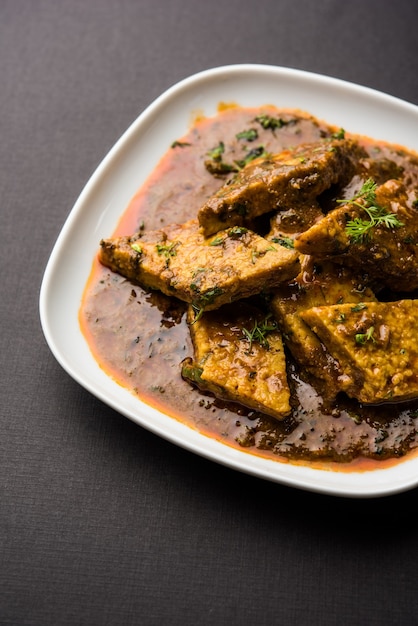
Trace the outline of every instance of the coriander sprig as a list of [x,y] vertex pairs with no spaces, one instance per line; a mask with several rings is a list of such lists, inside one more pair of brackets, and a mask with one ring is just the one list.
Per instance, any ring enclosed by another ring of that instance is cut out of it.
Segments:
[[362,345],[366,343],[367,341],[371,341],[375,344],[374,333],[374,326],[372,326],[364,333],[357,333],[355,336],[355,340],[357,344],[361,344]]
[[265,317],[264,321],[260,325],[256,320],[252,329],[242,328],[242,332],[244,336],[249,342],[249,351],[251,351],[252,345],[255,341],[263,347],[268,350],[269,348],[269,343],[267,337],[268,334],[276,330],[277,330],[277,324],[274,320],[270,322],[271,314],[270,314]]
[[376,201],[376,194],[377,184],[369,177],[365,182],[357,194],[347,200],[337,200],[338,203],[346,204],[350,204],[363,210],[367,215],[367,219],[357,217],[347,222],[345,230],[353,243],[362,243],[368,236],[373,228],[379,226],[383,226],[389,229],[397,228],[403,225],[396,214],[388,212],[388,210],[380,205]]
[[161,244],[157,243],[156,248],[158,255],[162,255],[166,257],[166,259],[170,259],[169,258],[177,255],[177,249],[180,244],[180,242],[178,241],[174,241],[169,244]]
[[203,292],[202,293],[197,283],[190,283],[190,289],[195,293],[195,297],[191,305],[194,313],[194,317],[192,325],[196,323],[202,316],[204,312],[206,307],[214,302],[224,292],[222,288],[215,286]]
[[[237,173],[254,160],[260,157],[268,158],[269,154],[265,150],[264,146],[261,145],[248,151],[242,159],[236,160],[231,163],[224,161],[225,145],[223,141],[220,141],[217,146],[207,152],[209,159],[205,161],[205,167],[210,173],[216,176],[225,175],[231,173]],[[252,141],[256,138],[252,139],[248,139],[248,141]]]
[[262,127],[262,128],[267,130],[269,129],[273,131],[277,129],[281,129],[284,126],[290,123],[290,120],[286,121],[279,117],[274,117],[267,114],[261,114],[255,118],[255,121],[259,123]]

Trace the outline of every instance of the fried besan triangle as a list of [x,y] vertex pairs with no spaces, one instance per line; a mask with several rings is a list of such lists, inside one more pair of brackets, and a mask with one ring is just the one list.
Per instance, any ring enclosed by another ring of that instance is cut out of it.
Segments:
[[388,401],[403,401],[416,397],[418,393],[418,342],[416,331],[418,324],[418,300],[400,300],[395,302],[368,302],[354,305],[350,303],[339,305],[314,307],[300,313],[301,317],[321,340],[329,352],[338,362],[347,379],[344,385],[346,393],[364,403],[376,403]]
[[169,296],[174,296],[202,310],[216,309],[226,303],[248,297],[275,286],[290,279],[300,271],[299,253],[270,242],[245,228],[237,227],[222,231],[209,238],[203,236],[197,220],[191,220],[181,225],[173,224],[161,230],[150,232],[143,236],[139,235],[102,240],[98,259],[106,266],[146,288],[157,289]]
[[195,322],[193,311],[190,307],[188,316],[194,351],[194,359],[186,359],[182,368],[183,377],[197,385],[200,389],[212,392],[218,397],[240,404],[282,420],[290,411],[290,392],[287,381],[286,362],[281,334],[273,320],[256,307],[241,302],[231,305],[227,305],[218,310],[205,313]]
[[248,221],[266,213],[312,202],[319,195],[334,184],[344,182],[354,173],[354,161],[365,154],[355,141],[347,139],[326,139],[321,142],[300,145],[283,151],[277,154],[258,158],[246,165],[233,180],[222,186],[199,210],[198,218],[205,234],[210,235],[222,229],[236,225],[247,225]]
[[359,284],[355,275],[345,268],[337,266],[328,261],[317,263],[310,257],[303,257],[302,262],[302,271],[295,280],[276,289],[270,303],[271,308],[282,332],[286,344],[297,363],[321,391],[323,397],[332,401],[341,389],[341,369],[338,362],[324,348],[323,344],[302,317],[304,311],[316,307],[352,302],[352,306],[361,302],[376,301],[375,296],[371,290]]

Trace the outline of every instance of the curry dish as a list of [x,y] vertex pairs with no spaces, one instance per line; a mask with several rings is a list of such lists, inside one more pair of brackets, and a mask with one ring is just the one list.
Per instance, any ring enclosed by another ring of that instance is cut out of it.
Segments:
[[403,457],[418,445],[418,243],[418,155],[405,148],[353,134],[329,125],[300,110],[284,110],[269,106],[252,109],[224,105],[214,118],[197,120],[185,138],[175,138],[160,163],[132,201],[113,235],[101,241],[80,310],[80,324],[97,361],[112,377],[148,403],[208,435],[258,455],[296,462],[340,463],[347,467]]

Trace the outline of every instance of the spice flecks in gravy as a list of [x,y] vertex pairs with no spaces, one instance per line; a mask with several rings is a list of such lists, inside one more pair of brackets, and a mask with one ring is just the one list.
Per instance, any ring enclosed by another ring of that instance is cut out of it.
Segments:
[[[129,389],[145,402],[207,435],[247,452],[283,461],[299,462],[347,470],[381,467],[411,453],[418,445],[418,400],[408,404],[361,407],[356,401],[341,398],[330,412],[322,410],[321,398],[289,359],[288,377],[293,399],[293,413],[281,422],[237,405],[228,404],[196,390],[181,378],[181,362],[193,352],[183,303],[156,292],[148,292],[105,268],[95,259],[80,310],[81,328],[98,363],[116,381]],[[154,230],[171,223],[182,223],[195,217],[199,208],[225,182],[226,178],[209,172],[205,163],[210,152],[222,144],[225,162],[242,161],[250,150],[262,147],[266,152],[277,153],[285,148],[331,136],[336,129],[300,111],[280,110],[270,106],[253,109],[226,107],[214,118],[198,120],[184,137],[174,141],[152,174],[138,192],[121,218],[114,235],[129,235],[138,231]],[[357,138],[373,159],[384,160],[401,170],[404,182],[411,188],[418,188],[418,157],[403,148],[364,138]],[[275,128],[255,124],[254,120],[263,115],[284,121]],[[241,132],[256,128],[257,132],[244,137]]]

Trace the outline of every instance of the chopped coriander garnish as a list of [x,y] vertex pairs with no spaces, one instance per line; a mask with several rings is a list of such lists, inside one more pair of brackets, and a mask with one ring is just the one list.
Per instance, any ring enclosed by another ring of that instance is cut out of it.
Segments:
[[367,308],[367,306],[366,304],[361,302],[356,305],[354,305],[351,309],[352,312],[358,312]]
[[266,114],[263,114],[256,117],[255,120],[257,122],[265,129],[275,130],[279,128],[279,129],[288,124],[289,122],[284,120],[281,118],[273,117]]
[[191,144],[187,142],[183,142],[176,140],[172,142],[171,147],[171,148],[180,147],[186,147],[191,145]]
[[238,171],[237,166],[223,162],[222,160],[215,160],[213,159],[205,161],[205,167],[209,173],[215,176],[224,176],[227,174],[234,172],[234,173]]
[[339,130],[333,133],[332,132],[331,138],[334,139],[344,139],[345,137],[345,130],[342,128],[339,129]]
[[255,320],[254,325],[251,330],[244,328],[242,330],[244,337],[248,340],[250,345],[248,350],[250,351],[253,343],[256,342],[266,349],[269,350],[269,344],[267,339],[267,335],[273,331],[277,330],[277,323],[273,319],[270,323],[269,321],[272,316],[270,314],[265,317],[264,321],[260,324]]
[[143,252],[142,248],[139,244],[135,243],[131,243],[131,248],[139,254],[142,254]]
[[251,253],[251,260],[252,264],[255,264],[257,259],[258,258],[262,255],[261,254],[258,250],[252,250]]
[[361,344],[365,344],[366,342],[371,340],[371,341],[375,342],[375,340],[373,336],[374,332],[374,326],[372,326],[364,333],[359,333],[355,335],[355,339],[356,343]]
[[216,237],[211,241],[210,241],[209,245],[212,246],[218,246],[223,244],[224,240],[224,238],[219,236],[217,237]]
[[247,164],[259,157],[267,157],[268,155],[263,146],[260,146],[251,150],[250,150],[244,158],[240,160],[236,160],[235,163],[240,169],[244,168]]
[[248,229],[244,227],[240,226],[236,226],[231,228],[228,230],[228,236],[233,239],[237,239],[241,237],[244,234],[248,232]]
[[251,142],[258,138],[258,133],[256,129],[252,128],[250,128],[250,129],[242,131],[236,134],[236,138],[239,139],[243,139],[248,141]]
[[[347,200],[337,200],[338,203],[353,205],[365,211],[367,215],[367,219],[363,219],[358,217],[348,221],[345,229],[347,234],[354,243],[362,243],[368,236],[372,228],[379,226],[384,226],[389,229],[396,228],[404,225],[394,213],[390,213],[383,207],[376,202],[376,194],[377,184],[369,177],[356,195]],[[362,199],[362,203],[358,202]]]
[[218,145],[212,149],[207,152],[209,159],[205,161],[205,166],[208,171],[215,176],[223,176],[229,173],[238,171],[236,165],[231,164],[223,162],[223,155],[225,151],[225,145],[223,141],[220,141]]
[[200,367],[195,366],[185,361],[182,368],[182,376],[196,383],[197,384],[201,384],[202,382],[201,376],[204,370]]
[[272,237],[271,241],[280,245],[288,249],[293,249],[294,247],[294,241],[292,238],[285,236],[281,236],[277,237]]
[[156,248],[159,255],[164,255],[167,260],[167,265],[171,256],[172,257],[177,256],[177,252],[176,248],[180,245],[180,242],[176,241],[169,244],[168,245],[162,244],[156,244]]
[[203,313],[206,307],[214,302],[218,296],[220,296],[223,292],[222,288],[216,286],[202,293],[201,294],[199,287],[195,283],[191,283],[190,288],[196,293],[196,297],[192,303],[192,307],[194,311],[195,317],[192,323],[193,324],[199,320]]
[[225,147],[224,142],[220,141],[218,145],[214,148],[208,151],[208,156],[212,159],[216,161],[220,161],[225,150]]

